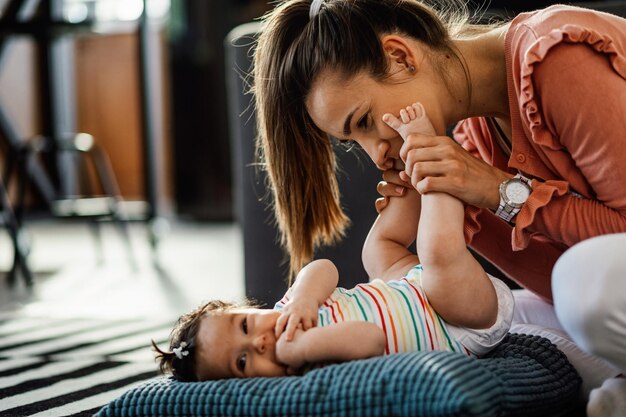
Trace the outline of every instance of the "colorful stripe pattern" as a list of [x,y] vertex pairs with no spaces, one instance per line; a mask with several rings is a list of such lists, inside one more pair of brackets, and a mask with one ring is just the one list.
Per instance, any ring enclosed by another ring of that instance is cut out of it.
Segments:
[[[319,309],[318,326],[326,326],[345,321],[366,321],[378,325],[385,333],[387,337],[386,354],[414,351],[447,351],[460,352],[470,356],[474,356],[449,333],[444,322],[430,305],[420,284],[422,267],[417,265],[404,278],[387,282],[377,279],[365,284],[360,284],[352,289],[337,288]],[[279,311],[289,299],[290,291],[275,306]]]

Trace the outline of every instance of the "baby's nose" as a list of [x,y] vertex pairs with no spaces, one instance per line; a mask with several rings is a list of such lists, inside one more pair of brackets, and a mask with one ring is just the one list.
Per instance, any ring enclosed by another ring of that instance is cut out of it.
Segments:
[[266,338],[265,333],[254,338],[253,343],[254,347],[259,353],[263,353],[265,351],[266,347]]

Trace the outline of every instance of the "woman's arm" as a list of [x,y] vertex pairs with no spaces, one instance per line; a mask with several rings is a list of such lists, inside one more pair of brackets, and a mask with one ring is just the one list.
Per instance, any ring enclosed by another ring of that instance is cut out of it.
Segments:
[[285,337],[279,337],[276,346],[276,353],[278,361],[287,365],[294,369],[297,369],[308,363],[339,362],[368,358],[385,354],[386,338],[384,332],[375,324],[367,322],[350,321],[339,323],[324,327],[318,327],[305,331],[298,329],[292,341],[287,341]]
[[[541,133],[540,140],[548,146],[547,154],[556,162],[561,172],[560,177],[545,177],[546,181],[534,181],[531,196],[517,216],[514,243],[522,248],[533,233],[540,233],[568,246],[595,236],[626,231],[626,163],[626,80],[614,70],[608,55],[601,54],[588,45],[563,43],[551,49],[541,62],[535,65],[532,79],[538,110],[534,123],[540,122],[533,133]],[[570,191],[581,193],[586,198],[576,198]],[[575,109],[571,107],[571,103],[576,103]]]

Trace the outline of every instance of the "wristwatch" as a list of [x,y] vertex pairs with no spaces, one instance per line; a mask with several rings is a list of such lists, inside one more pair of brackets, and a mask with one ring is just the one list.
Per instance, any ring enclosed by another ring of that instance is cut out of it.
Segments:
[[508,222],[510,222],[517,214],[519,212],[531,193],[530,179],[525,177],[521,174],[517,174],[512,178],[501,183],[499,187],[500,201],[499,206],[495,213],[499,217]]

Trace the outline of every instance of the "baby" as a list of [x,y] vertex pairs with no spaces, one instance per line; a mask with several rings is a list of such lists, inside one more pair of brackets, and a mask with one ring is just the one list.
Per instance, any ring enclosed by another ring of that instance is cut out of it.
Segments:
[[[509,329],[513,310],[513,297],[504,283],[488,275],[467,249],[463,234],[463,204],[447,194],[433,193],[422,196],[412,189],[405,197],[392,199],[374,223],[363,248],[364,266],[373,280],[349,290],[337,287],[338,271],[329,260],[314,260],[300,271],[293,285],[273,309],[261,309],[254,306],[212,301],[181,317],[170,337],[170,351],[162,351],[153,342],[162,372],[171,372],[178,380],[195,381],[240,377],[297,375],[310,365],[347,361],[416,350],[442,350],[477,356],[485,354],[501,341]],[[416,103],[400,111],[400,119],[387,113],[384,120],[404,137],[413,132],[435,134],[421,104]],[[416,240],[417,256],[407,248]]]

